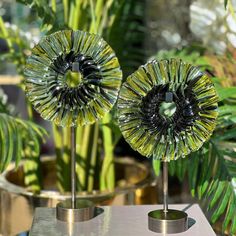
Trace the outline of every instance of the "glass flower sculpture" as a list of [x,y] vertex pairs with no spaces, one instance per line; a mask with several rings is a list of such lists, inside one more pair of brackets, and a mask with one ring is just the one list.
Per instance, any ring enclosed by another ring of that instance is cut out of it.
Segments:
[[126,82],[123,83],[118,100],[118,120],[121,131],[124,137],[133,149],[148,157],[152,156],[157,159],[165,161],[175,160],[199,149],[202,145],[211,135],[216,125],[217,111],[217,103],[218,97],[211,81],[206,74],[201,71],[196,67],[177,59],[152,61],[141,67],[127,78]]
[[110,110],[116,101],[120,87],[122,78],[122,74],[117,57],[112,49],[100,36],[81,31],[63,30],[45,37],[33,48],[32,55],[28,58],[25,70],[25,77],[26,93],[30,101],[43,118],[51,121],[60,126],[79,126],[92,123],[101,118]]

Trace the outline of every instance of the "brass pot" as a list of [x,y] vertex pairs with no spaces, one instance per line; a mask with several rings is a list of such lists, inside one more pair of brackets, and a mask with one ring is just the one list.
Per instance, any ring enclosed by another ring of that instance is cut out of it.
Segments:
[[[18,233],[28,231],[32,223],[32,221],[35,207],[55,207],[57,203],[70,197],[69,193],[63,195],[56,191],[49,190],[50,188],[55,190],[56,177],[55,158],[47,157],[42,160],[43,181],[44,189],[38,195],[28,191],[23,187],[24,177],[22,165],[16,170],[14,170],[14,164],[10,165],[7,171],[0,176],[0,231],[3,236],[15,235]],[[156,191],[150,191],[150,188],[155,185],[155,179],[151,172],[151,168],[130,158],[115,158],[116,187],[113,192],[104,191],[104,192],[94,190],[91,192],[82,192],[77,195],[78,198],[85,198],[91,200],[99,205],[106,205],[110,204],[115,205],[154,203],[156,202]]]

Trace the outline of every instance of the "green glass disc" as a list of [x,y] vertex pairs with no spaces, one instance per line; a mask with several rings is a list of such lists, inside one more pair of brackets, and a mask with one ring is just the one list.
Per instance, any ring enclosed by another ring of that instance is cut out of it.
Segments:
[[45,37],[32,49],[32,55],[28,58],[25,70],[25,77],[26,93],[30,101],[44,119],[52,121],[57,125],[64,126],[79,126],[92,123],[101,118],[110,110],[116,101],[120,87],[122,78],[122,74],[117,57],[112,49],[100,36],[81,31],[63,30]]
[[148,157],[151,156],[164,161],[175,160],[199,149],[203,144],[211,135],[215,127],[217,115],[218,99],[214,86],[208,76],[196,67],[177,59],[152,61],[141,67],[127,78],[126,82],[122,85],[118,101],[119,125],[123,136],[133,149]]

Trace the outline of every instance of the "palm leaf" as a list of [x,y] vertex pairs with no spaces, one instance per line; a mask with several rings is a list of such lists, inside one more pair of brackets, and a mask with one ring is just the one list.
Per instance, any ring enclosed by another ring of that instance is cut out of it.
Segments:
[[[219,115],[218,124],[215,132],[210,141],[203,146],[198,152],[191,154],[191,158],[179,160],[170,164],[171,168],[171,175],[177,175],[180,180],[187,174],[192,195],[199,198],[203,207],[206,211],[207,215],[212,223],[216,223],[218,221],[222,221],[222,232],[228,230],[231,235],[235,235],[236,231],[236,150],[236,145],[229,141],[233,141],[236,136],[236,117],[235,104],[230,103],[226,100],[232,95],[231,91],[235,88],[229,88],[227,93],[227,88],[224,88],[224,94],[222,97],[219,109]],[[185,166],[187,166],[184,172],[179,171]]]
[[215,223],[219,220],[223,220],[222,227],[222,231],[228,229],[231,235],[235,235],[236,231],[236,187],[235,183],[236,179],[236,152],[231,150],[222,150],[217,143],[217,145],[212,142],[210,142],[198,152],[193,154],[190,158],[179,160],[170,164],[175,171],[175,173],[181,181],[183,175],[179,175],[178,169],[183,165],[187,165],[188,169],[187,171],[191,192],[193,196],[197,196],[201,201],[201,203],[207,214],[212,224]]
[[40,152],[40,145],[44,140],[47,134],[47,132],[41,127],[30,121],[26,121],[19,118],[13,116],[12,110],[7,103],[7,99],[6,96],[2,90],[0,90],[0,155],[0,172],[4,171],[13,159],[17,168],[22,158],[23,158],[28,162],[24,165],[25,173],[25,183],[30,190],[35,192],[40,190],[40,180],[36,175],[40,176],[39,173],[38,160]]
[[0,145],[1,149],[0,164],[0,172],[4,171],[7,167],[11,160],[15,158],[16,164],[18,167],[19,161],[23,158],[25,158],[31,154],[39,156],[40,148],[40,144],[44,139],[47,133],[44,129],[37,125],[32,122],[23,120],[19,118],[16,118],[4,113],[0,113]]

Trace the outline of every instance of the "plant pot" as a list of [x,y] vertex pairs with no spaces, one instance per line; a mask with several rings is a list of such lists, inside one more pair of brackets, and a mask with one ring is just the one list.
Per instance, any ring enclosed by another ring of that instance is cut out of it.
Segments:
[[[42,162],[43,182],[43,189],[40,194],[34,194],[28,191],[24,186],[24,177],[22,165],[16,170],[14,170],[14,164],[10,165],[7,171],[0,176],[0,231],[3,236],[7,235],[15,235],[18,233],[28,231],[32,223],[32,221],[35,207],[55,207],[57,203],[70,197],[69,193],[63,195],[56,191],[50,190],[51,189],[55,189],[56,179],[56,175],[55,158],[45,157]],[[78,198],[85,198],[94,202],[98,205],[106,205],[111,204],[115,205],[151,203],[156,203],[156,191],[150,190],[155,183],[155,179],[152,175],[149,166],[139,163],[133,159],[129,158],[115,158],[116,187],[113,192],[103,191],[82,192],[77,195]]]

